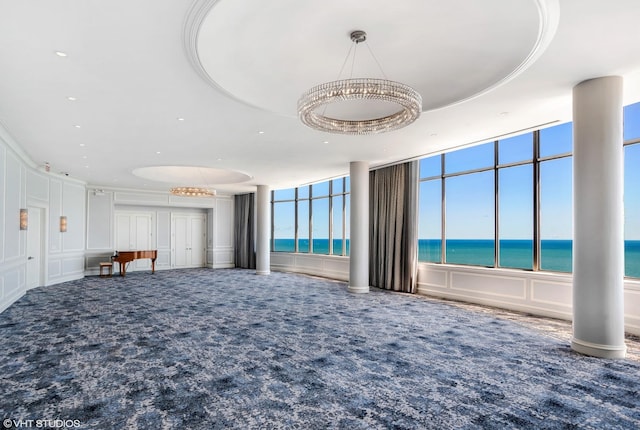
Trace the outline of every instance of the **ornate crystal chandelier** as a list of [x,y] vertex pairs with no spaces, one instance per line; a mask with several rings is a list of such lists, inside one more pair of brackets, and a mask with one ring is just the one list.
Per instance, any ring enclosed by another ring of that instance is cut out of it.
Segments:
[[170,189],[170,193],[174,195],[188,197],[212,197],[216,195],[216,190],[211,190],[207,188],[197,187],[175,187]]
[[[324,83],[310,89],[298,100],[298,111],[300,119],[305,125],[318,130],[333,133],[360,135],[380,133],[390,131],[404,127],[412,123],[419,117],[422,110],[422,99],[419,93],[408,85],[385,79],[361,78],[351,78]],[[360,120],[355,120],[335,118],[325,115],[326,107],[333,103],[352,100],[370,100],[396,104],[400,109],[389,115]],[[366,35],[364,31],[357,30],[352,32],[350,36],[356,47],[360,43],[366,41]]]

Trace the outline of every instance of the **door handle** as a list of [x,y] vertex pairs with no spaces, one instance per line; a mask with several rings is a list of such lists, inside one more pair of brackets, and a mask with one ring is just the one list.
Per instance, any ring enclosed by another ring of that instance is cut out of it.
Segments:
[[32,260],[35,258],[31,256],[30,257],[29,255],[28,260]]

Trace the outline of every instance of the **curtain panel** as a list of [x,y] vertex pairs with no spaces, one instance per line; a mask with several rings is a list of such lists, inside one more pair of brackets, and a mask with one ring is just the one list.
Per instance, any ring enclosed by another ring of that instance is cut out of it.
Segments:
[[370,284],[376,287],[396,291],[415,293],[417,288],[417,276],[418,244],[418,185],[419,165],[417,161],[390,166],[370,172],[370,218],[370,245],[369,260]]
[[256,269],[255,239],[255,193],[247,193],[249,194],[235,195],[234,200],[235,217],[234,224],[235,260],[235,266],[241,268]]

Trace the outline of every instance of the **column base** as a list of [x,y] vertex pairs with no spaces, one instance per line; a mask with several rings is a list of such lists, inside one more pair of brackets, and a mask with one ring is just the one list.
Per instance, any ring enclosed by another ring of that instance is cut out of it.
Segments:
[[348,292],[353,293],[359,294],[368,293],[369,291],[369,286],[355,286],[349,285],[347,288]]
[[256,273],[258,275],[269,275],[271,273],[270,270],[257,270]]
[[626,345],[617,346],[596,344],[573,338],[571,344],[571,348],[575,351],[582,354],[595,357],[613,359],[625,358],[627,349]]

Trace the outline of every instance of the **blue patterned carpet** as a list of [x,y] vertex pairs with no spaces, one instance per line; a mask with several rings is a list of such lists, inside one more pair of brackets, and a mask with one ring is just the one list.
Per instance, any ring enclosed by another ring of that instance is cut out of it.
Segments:
[[640,363],[628,360],[601,360],[572,353],[567,344],[519,324],[421,297],[374,290],[368,295],[349,295],[343,283],[284,273],[256,276],[253,271],[197,269],[128,274],[126,278],[92,278],[33,290],[0,315],[0,418],[14,420],[75,420],[76,428],[122,429],[323,428],[367,429],[580,428],[590,429],[640,428]]

